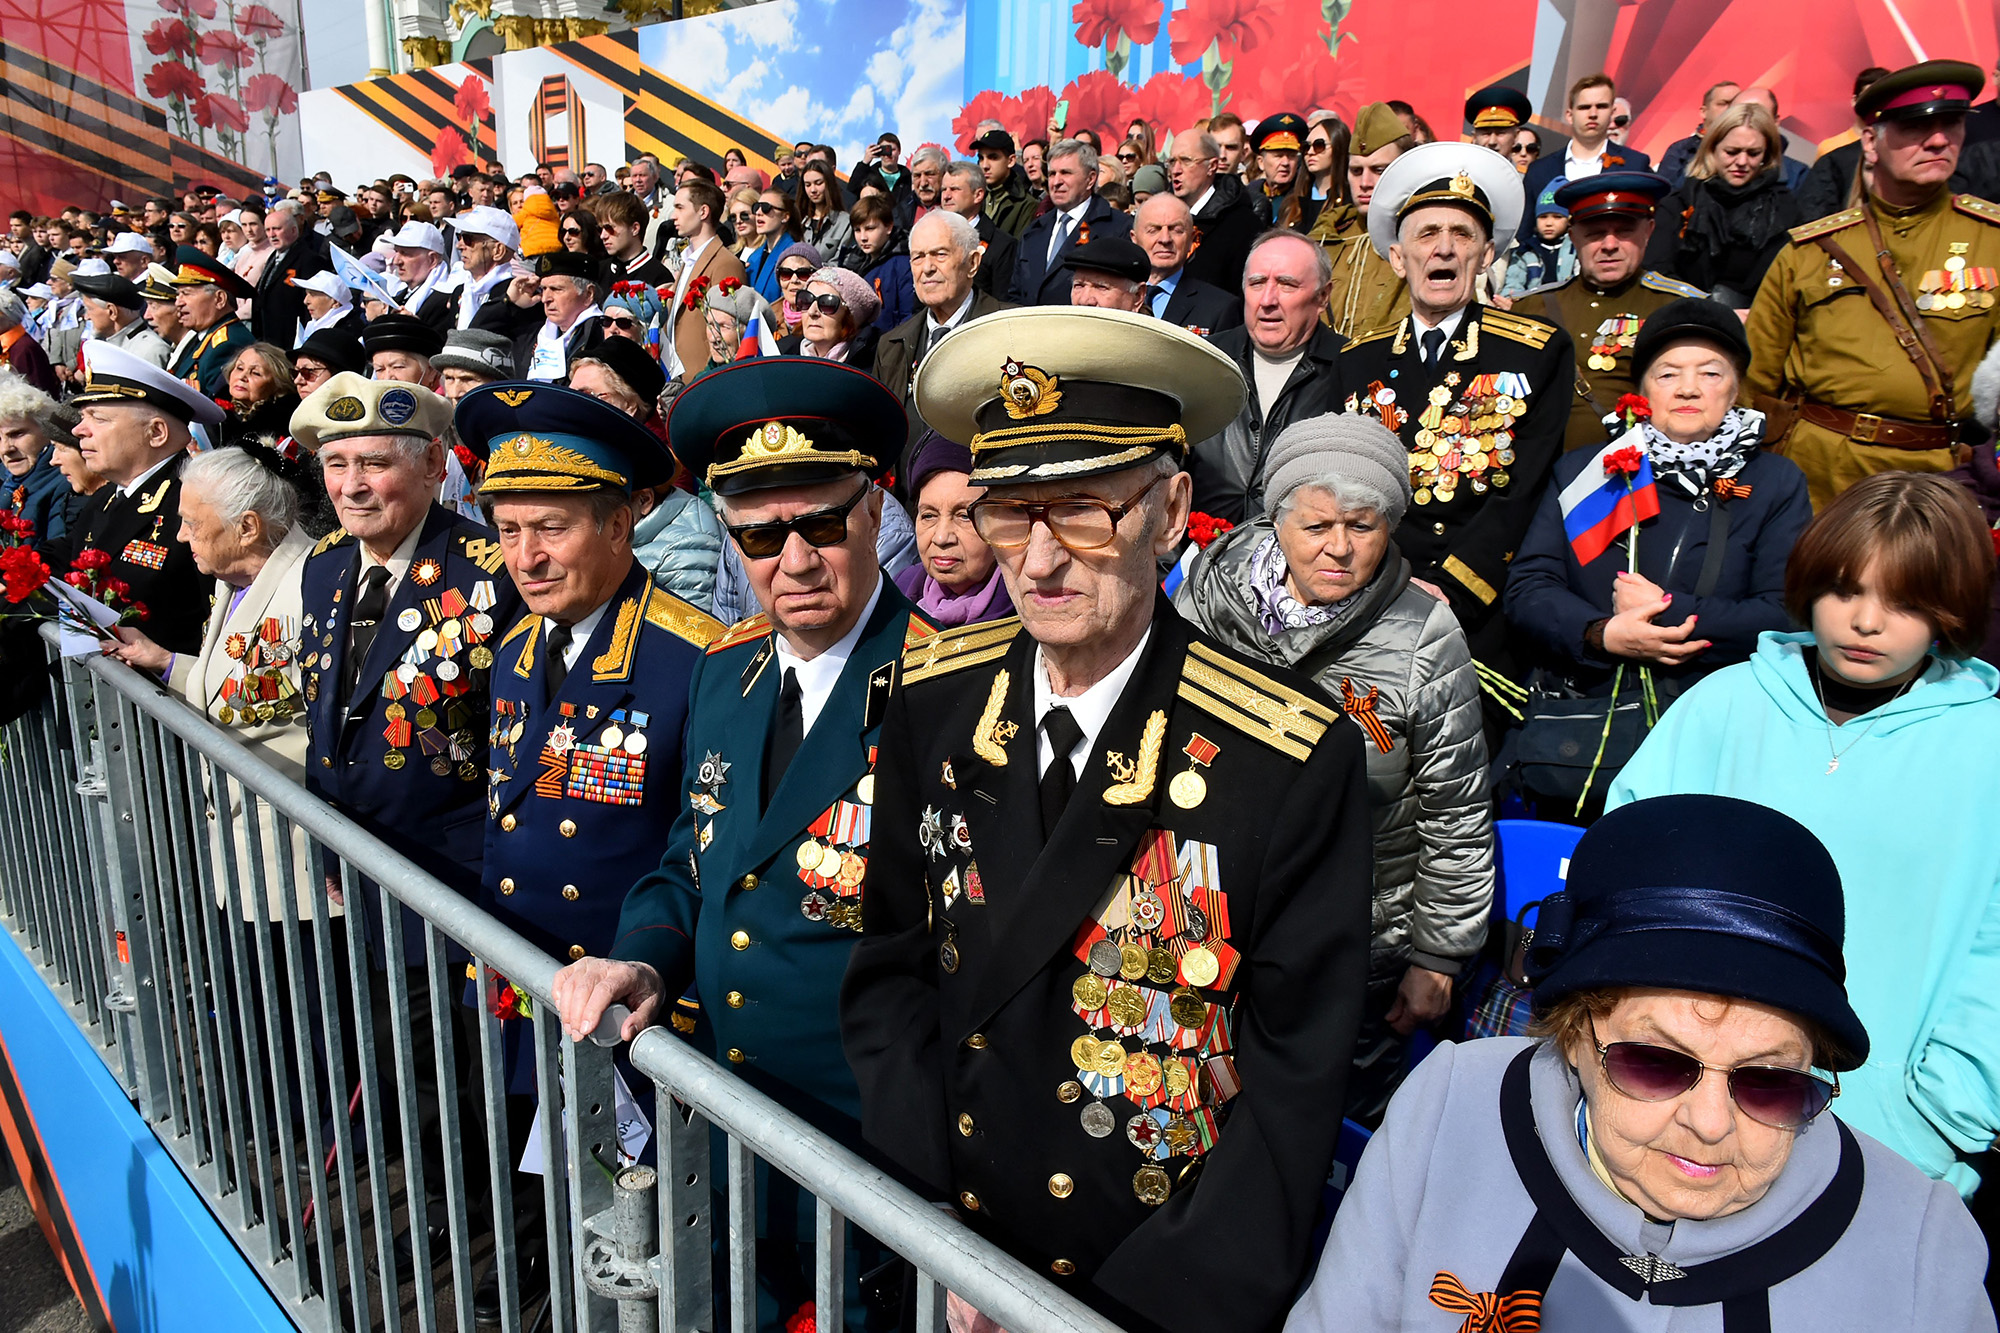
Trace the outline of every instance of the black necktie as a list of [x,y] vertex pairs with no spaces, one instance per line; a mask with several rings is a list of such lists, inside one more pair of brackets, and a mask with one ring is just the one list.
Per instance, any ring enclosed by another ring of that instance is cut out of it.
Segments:
[[387,588],[390,572],[385,565],[372,565],[363,573],[361,589],[354,602],[349,625],[350,639],[343,677],[344,688],[340,702],[344,707],[352,695],[362,665],[378,632],[380,622],[386,611],[388,597]]
[[767,808],[789,765],[801,747],[804,733],[802,695],[795,668],[787,668],[784,673],[778,699],[777,719],[769,739],[763,783],[763,798]]
[[573,638],[572,628],[568,625],[558,623],[549,632],[545,646],[546,660],[544,669],[547,701],[552,703],[560,692],[568,672],[567,654]]
[[1082,730],[1069,709],[1055,706],[1043,717],[1042,726],[1054,753],[1051,763],[1040,779],[1039,793],[1045,838],[1051,836],[1075,787],[1075,775],[1069,757],[1082,738]]
[[1439,362],[1444,344],[1448,335],[1442,327],[1425,331],[1420,338],[1425,364],[1435,366]]

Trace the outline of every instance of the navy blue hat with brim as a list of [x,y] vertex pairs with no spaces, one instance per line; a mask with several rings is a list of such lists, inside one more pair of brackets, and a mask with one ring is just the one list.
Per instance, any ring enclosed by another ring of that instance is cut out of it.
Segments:
[[360,338],[353,331],[330,328],[323,328],[311,334],[290,353],[294,362],[301,358],[316,360],[335,373],[347,372],[360,373],[366,369],[366,358]]
[[1785,814],[1750,802],[1713,795],[1672,795],[1637,801],[1607,814],[1584,834],[1571,857],[1565,888],[1542,901],[1526,961],[1538,1011],[1569,994],[1596,989],[1655,987],[1754,1001],[1816,1023],[1844,1047],[1846,1059],[1816,1052],[1816,1064],[1838,1071],[1858,1067],[1869,1051],[1868,1035],[1844,992],[1844,899],[1838,871],[1828,851],[1809,830]]
[[1658,203],[1672,188],[1665,179],[1649,171],[1603,172],[1569,181],[1554,192],[1554,202],[1568,210],[1573,221],[1606,215],[1626,215],[1645,218],[1653,218]]
[[720,495],[832,481],[859,471],[877,480],[895,463],[908,437],[908,419],[898,399],[870,374],[839,362],[799,356],[739,360],[698,377],[674,400],[667,421],[669,444],[682,464]]
[[584,493],[607,490],[624,491],[667,484],[674,474],[674,462],[661,438],[623,410],[581,392],[556,385],[504,382],[480,386],[468,392],[458,403],[453,422],[464,444],[487,464],[478,491],[483,498],[519,493]]

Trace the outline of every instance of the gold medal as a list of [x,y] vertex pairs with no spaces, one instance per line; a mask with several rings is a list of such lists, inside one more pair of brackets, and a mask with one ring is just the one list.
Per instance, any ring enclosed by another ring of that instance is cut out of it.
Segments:
[[1146,979],[1155,985],[1166,986],[1173,984],[1178,975],[1178,959],[1168,950],[1156,947],[1148,951]]
[[1106,1011],[1113,1025],[1122,1028],[1137,1028],[1144,1024],[1146,1017],[1146,1003],[1137,990],[1126,986],[1109,994],[1105,1006]]
[[1180,1059],[1170,1059],[1163,1063],[1163,1086],[1170,1097],[1179,1097],[1184,1095],[1192,1085],[1192,1079],[1186,1065]]
[[1093,1072],[1106,1076],[1123,1075],[1128,1053],[1121,1043],[1114,1041],[1098,1042],[1094,1053]]
[[401,770],[405,765],[408,759],[400,750],[390,750],[385,753],[383,759],[385,766],[392,770]]
[[1429,489],[1420,487],[1414,493],[1414,499],[1417,504],[1422,505],[1428,505],[1433,498]]
[[822,845],[815,839],[808,839],[800,844],[796,851],[795,858],[799,868],[803,871],[815,871],[821,860]]
[[1064,1104],[1073,1104],[1082,1097],[1082,1087],[1076,1080],[1067,1080],[1059,1085],[1056,1094],[1059,1101]]
[[493,663],[493,654],[485,645],[474,646],[470,652],[468,659],[472,668],[482,670],[489,669]]
[[1086,972],[1073,983],[1072,992],[1076,1003],[1086,1011],[1094,1011],[1103,1008],[1107,999],[1108,991],[1103,979],[1092,973]]
[[1215,955],[1203,946],[1196,946],[1182,956],[1180,972],[1182,978],[1189,986],[1204,987],[1212,985],[1219,975],[1219,963]]
[[1202,803],[1206,795],[1206,783],[1201,774],[1190,769],[1177,775],[1169,782],[1169,795],[1174,804],[1183,809],[1194,809]]
[[1099,1043],[1092,1035],[1086,1034],[1072,1041],[1071,1055],[1074,1065],[1081,1071],[1095,1072]]
[[1124,1072],[1127,1092],[1137,1097],[1149,1097],[1161,1087],[1163,1075],[1159,1060],[1149,1052],[1142,1051],[1130,1055],[1126,1062]]
[[402,721],[407,714],[403,704],[399,702],[392,702],[384,708],[384,716],[391,721]]
[[1146,949],[1135,943],[1127,942],[1119,947],[1120,958],[1119,975],[1127,981],[1137,981],[1146,975],[1148,962]]
[[236,717],[236,712],[230,705],[224,704],[217,711],[217,719],[225,726],[234,724]]
[[823,844],[821,848],[816,872],[824,878],[837,880],[843,868],[843,860],[841,852],[830,844]]
[[1192,1153],[1198,1145],[1198,1135],[1193,1124],[1185,1118],[1175,1117],[1164,1127],[1163,1137],[1172,1155],[1182,1155]]
[[1962,309],[1966,303],[1965,293],[1953,291],[1945,299],[1948,308],[1955,310]]
[[1173,992],[1170,1003],[1170,1013],[1176,1023],[1189,1030],[1198,1030],[1206,1020],[1208,1013],[1208,1004],[1196,991],[1184,989]]
[[1164,1204],[1171,1194],[1171,1182],[1166,1172],[1159,1167],[1148,1165],[1140,1168],[1133,1178],[1133,1187],[1135,1195],[1141,1202],[1154,1207]]
[[427,707],[420,707],[415,717],[416,726],[421,729],[434,728],[437,724],[437,718],[435,713]]

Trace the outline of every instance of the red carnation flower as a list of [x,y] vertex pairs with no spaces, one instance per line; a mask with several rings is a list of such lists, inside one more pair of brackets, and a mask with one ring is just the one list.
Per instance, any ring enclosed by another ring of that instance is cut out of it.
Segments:
[[216,0],[160,0],[160,8],[169,12],[206,20],[215,18],[218,10]]
[[191,58],[195,54],[194,37],[187,23],[176,19],[159,19],[147,28],[144,34],[145,45],[150,53],[157,56],[174,55]]
[[968,154],[977,125],[983,120],[993,119],[1008,123],[1004,111],[1009,98],[993,89],[981,92],[965,105],[953,122],[951,128],[958,151]]
[[1607,476],[1623,476],[1629,479],[1637,474],[1645,463],[1645,453],[1637,446],[1628,446],[1611,453],[1605,457],[1603,466]]
[[473,160],[463,135],[457,128],[447,125],[439,129],[430,158],[432,170],[439,177],[445,177],[457,166],[471,164]]
[[1198,511],[1190,514],[1187,531],[1189,537],[1198,548],[1204,549],[1218,537],[1234,529],[1234,522]]
[[281,76],[269,73],[259,73],[248,80],[244,92],[244,105],[249,111],[289,114],[296,112],[298,105],[297,92]]
[[255,63],[255,50],[243,38],[228,30],[209,30],[199,34],[197,41],[198,56],[204,65],[229,65],[239,69]]
[[1178,134],[1212,113],[1210,90],[1197,78],[1164,70],[1136,87],[1127,99],[1120,119],[1124,121],[1143,120],[1156,129]]
[[1125,125],[1120,118],[1131,88],[1104,69],[1084,73],[1066,86],[1061,96],[1070,102],[1070,111],[1064,134],[1070,136],[1083,129],[1095,130],[1106,142],[1122,141]]
[[1072,20],[1076,26],[1076,40],[1084,47],[1112,46],[1121,34],[1135,45],[1144,45],[1156,40],[1164,5],[1158,0],[1079,0],[1072,8]]
[[8,603],[19,604],[40,590],[50,579],[51,571],[39,554],[26,546],[16,546],[0,552],[0,585]]
[[249,119],[241,104],[231,98],[217,94],[203,94],[195,101],[194,116],[197,123],[205,127],[227,130],[240,134],[248,129]]
[[108,567],[111,562],[109,553],[99,548],[85,548],[74,557],[71,563],[74,570],[89,571]]
[[246,38],[267,40],[281,36],[287,31],[287,25],[272,9],[260,4],[250,4],[237,14],[236,27]]
[[485,81],[477,75],[469,74],[456,90],[453,103],[455,114],[465,122],[478,122],[492,111],[490,96]]
[[160,61],[144,77],[143,84],[148,96],[160,101],[191,101],[200,96],[205,86],[201,75],[192,67],[177,61]]
[[1185,65],[1202,61],[1211,42],[1217,45],[1219,61],[1226,64],[1234,60],[1240,50],[1254,50],[1263,41],[1274,37],[1278,17],[1263,0],[1192,0],[1187,7],[1173,14],[1170,22],[1171,54],[1174,63]]
[[1651,419],[1652,413],[1649,400],[1639,394],[1629,393],[1620,397],[1613,406],[1614,413],[1641,420]]

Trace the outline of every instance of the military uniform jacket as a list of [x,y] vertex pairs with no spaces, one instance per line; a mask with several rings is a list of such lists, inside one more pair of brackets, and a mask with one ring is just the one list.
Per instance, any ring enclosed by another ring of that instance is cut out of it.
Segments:
[[[904,645],[934,632],[885,576],[880,596],[860,639],[766,809],[761,807],[762,769],[781,684],[773,633],[762,614],[739,623],[714,641],[694,670],[679,809],[664,857],[627,894],[611,956],[651,964],[676,996],[694,979],[719,1055],[734,1065],[783,1081],[849,1118],[860,1115],[854,1078],[841,1051],[837,991],[859,930],[862,883],[871,842],[878,735]],[[693,1031],[688,1015],[676,1014],[678,1029]]]
[[1343,338],[1354,338],[1376,329],[1389,328],[1409,315],[1410,305],[1407,283],[1397,275],[1388,260],[1375,251],[1364,220],[1350,204],[1322,209],[1310,237],[1325,248],[1333,266],[1333,281],[1324,320]]
[[[479,885],[487,811],[489,676],[498,635],[520,618],[519,595],[503,568],[500,546],[489,530],[432,504],[407,571],[394,588],[346,709],[337,705],[361,563],[359,544],[342,529],[322,539],[304,565],[302,595],[303,663],[309,732],[307,785],[428,872],[471,896]],[[414,964],[424,957],[421,918],[404,909],[405,959]],[[380,904],[371,888],[361,898],[378,951]]]
[[487,833],[481,906],[560,960],[607,953],[613,942],[625,890],[655,868],[683,799],[679,787],[690,680],[704,648],[725,629],[716,619],[656,586],[636,560],[552,700],[546,694],[546,621],[529,612],[502,638],[489,681],[492,703]]
[[44,551],[51,568],[61,575],[86,549],[106,552],[112,559],[101,575],[130,585],[129,602],[143,603],[147,615],[129,622],[171,652],[191,654],[199,650],[211,609],[215,580],[197,568],[190,548],[179,539],[180,474],[187,455],[182,453],[132,491],[121,494],[121,488],[107,484],[91,495],[63,537],[45,544]]
[[1491,663],[1505,635],[1497,600],[1561,444],[1568,417],[1573,371],[1570,335],[1544,321],[1476,304],[1470,306],[1436,366],[1424,364],[1412,319],[1347,343],[1337,363],[1337,392],[1344,409],[1378,417],[1408,445],[1414,501],[1395,537],[1416,576],[1444,588],[1477,658]]
[[1127,1311],[1176,1333],[1273,1329],[1296,1294],[1335,1138],[1368,965],[1371,835],[1360,734],[1309,680],[1222,649],[1159,600],[1149,639],[1051,837],[1042,836],[1033,691],[1037,646],[1014,619],[949,631],[909,651],[885,726],[875,811],[882,824],[866,882],[865,929],[842,991],[843,1036],[862,1091],[866,1137],[1022,1259],[1132,1325]]
[[255,340],[248,326],[234,317],[228,317],[207,331],[197,334],[193,341],[184,344],[169,371],[210,398],[226,402],[229,397],[228,376],[236,356]]
[[1553,322],[1571,335],[1575,370],[1569,417],[1563,444],[1565,451],[1601,445],[1611,436],[1603,421],[1623,395],[1639,392],[1632,368],[1632,350],[1641,324],[1652,313],[1675,300],[1704,295],[1698,288],[1656,272],[1646,271],[1616,288],[1600,290],[1588,284],[1580,274],[1567,280],[1532,289],[1514,300],[1514,309],[1521,314]]

